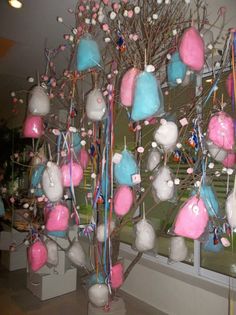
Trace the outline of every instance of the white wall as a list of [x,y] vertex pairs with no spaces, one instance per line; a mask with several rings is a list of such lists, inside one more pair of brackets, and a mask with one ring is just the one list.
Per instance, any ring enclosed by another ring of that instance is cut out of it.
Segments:
[[[167,269],[158,267],[158,265],[154,268],[151,266],[145,266],[145,262],[142,261],[141,263],[137,264],[130,274],[122,288],[126,292],[132,295],[150,305],[170,315],[224,315],[228,314],[228,306],[227,289],[223,289],[211,284],[204,283],[194,280],[191,276],[187,276],[177,271],[172,271],[169,275]],[[125,258],[125,266],[131,261]],[[125,256],[125,254],[121,252],[121,256]]]

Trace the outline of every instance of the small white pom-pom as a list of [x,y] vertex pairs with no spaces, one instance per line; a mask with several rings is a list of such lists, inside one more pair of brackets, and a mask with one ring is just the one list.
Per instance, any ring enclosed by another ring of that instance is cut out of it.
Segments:
[[113,20],[116,18],[116,14],[113,10],[110,14],[110,19]]
[[57,17],[57,22],[62,23],[63,23],[63,18],[61,17]]
[[137,6],[134,8],[134,13],[137,14],[139,14],[141,9],[139,8],[141,7]]
[[182,79],[181,78],[177,78],[176,81],[177,84],[181,84],[182,83]]
[[153,14],[153,17],[152,15],[153,20],[157,20],[158,18],[158,14]]

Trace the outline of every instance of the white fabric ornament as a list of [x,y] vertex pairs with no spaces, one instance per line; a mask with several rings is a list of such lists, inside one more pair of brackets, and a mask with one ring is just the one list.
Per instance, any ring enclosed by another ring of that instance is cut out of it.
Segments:
[[225,159],[227,155],[227,151],[221,148],[220,148],[213,143],[214,142],[208,141],[206,142],[208,150],[212,157],[214,159],[219,162],[221,162]]
[[44,116],[48,114],[50,110],[50,103],[49,98],[44,89],[40,86],[35,86],[30,93],[31,95],[29,100],[28,109],[31,114],[35,115]]
[[102,307],[108,304],[109,295],[109,291],[107,285],[103,284],[95,284],[91,286],[88,291],[88,295],[90,302],[94,305],[98,307]]
[[152,225],[145,220],[147,219],[143,219],[137,223],[136,226],[136,231],[135,246],[139,252],[142,252],[147,251],[153,249],[155,245],[155,241],[156,237],[155,232]]
[[86,104],[86,109],[87,117],[92,120],[95,121],[99,121],[103,119],[106,114],[106,112],[107,110],[105,101],[101,92],[99,89],[94,89],[88,94]]
[[166,166],[162,166],[157,172],[155,176],[152,184],[154,192],[154,198],[158,200],[159,201],[166,201],[172,199],[174,196],[175,190],[175,186],[173,181],[172,174],[170,168]]
[[[100,242],[104,242],[105,240],[105,234],[104,236],[105,232],[105,229],[104,224],[99,224],[101,225],[98,225],[96,232],[97,240]],[[115,224],[112,220],[110,223],[110,230],[109,228],[110,235],[112,233],[115,227]],[[107,224],[106,233],[106,240],[108,237],[108,226]]]
[[46,240],[45,242],[47,249],[48,254],[47,263],[51,265],[56,266],[58,265],[58,252],[57,245],[54,241],[50,240]]
[[52,202],[56,202],[60,200],[63,196],[63,192],[62,177],[60,169],[56,164],[52,162],[48,162],[45,170],[42,177],[42,186],[46,196]]
[[87,266],[86,265],[86,255],[79,241],[74,241],[70,248],[68,249],[67,254],[68,257],[73,264],[79,267]]
[[186,258],[188,254],[188,249],[186,245],[185,239],[182,237],[172,237],[171,240],[170,249],[170,253],[169,258],[174,261],[177,262],[184,261]]
[[148,156],[147,165],[146,167],[148,171],[153,171],[157,166],[160,162],[161,158],[161,155],[159,151],[155,149],[154,149],[152,150],[151,150]]
[[229,224],[232,229],[235,229],[236,227],[236,175],[235,177],[234,188],[228,196],[226,200],[226,216]]
[[166,152],[171,151],[175,148],[177,142],[178,136],[178,128],[176,124],[174,122],[170,121],[166,121],[165,119],[161,119],[160,124],[161,122],[161,124],[154,133],[154,137],[155,141],[163,147]]

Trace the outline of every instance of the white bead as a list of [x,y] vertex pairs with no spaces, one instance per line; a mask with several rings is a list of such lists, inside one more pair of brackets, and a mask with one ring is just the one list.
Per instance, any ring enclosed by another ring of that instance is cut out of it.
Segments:
[[167,54],[167,56],[166,56],[169,61],[171,58],[171,54]]
[[28,80],[29,83],[33,83],[34,82],[34,78],[33,77],[29,77]]
[[233,169],[229,168],[227,170],[227,174],[230,175],[232,175],[234,171]]
[[69,41],[73,42],[74,38],[74,36],[72,35],[69,36]]
[[176,81],[177,84],[181,84],[182,83],[182,79],[181,78],[177,78]]
[[222,172],[225,173],[227,172],[227,168],[225,166],[223,169],[222,167]]
[[25,240],[24,243],[27,247],[29,244],[30,244],[28,240]]
[[151,148],[156,148],[157,147],[157,143],[153,141],[151,145],[153,147]]
[[218,171],[216,171],[215,174],[216,177],[218,177],[222,174]]
[[29,204],[27,203],[26,202],[23,206],[24,210],[25,209],[29,208]]
[[126,9],[123,14],[124,17],[127,17],[128,15],[128,11]]
[[211,44],[210,44],[206,47],[210,50],[214,49],[213,48],[213,45]]
[[140,12],[140,7],[138,6],[137,5],[134,9],[135,14],[139,14]]
[[108,37],[107,37],[103,40],[107,43],[108,43],[112,40]]
[[176,146],[176,147],[180,149],[182,146],[182,144],[181,143],[177,143]]
[[178,178],[177,177],[174,181],[175,185],[179,185],[180,183],[180,179]]
[[172,32],[172,33],[174,36],[177,35],[177,30],[175,28]]
[[86,145],[86,141],[84,140],[83,140],[80,142],[82,146],[85,146]]
[[168,187],[173,187],[174,183],[172,180],[169,180],[167,183]]
[[91,24],[91,20],[88,18],[86,18],[85,21],[86,24]]
[[158,14],[153,14],[153,17],[152,15],[153,20],[157,20],[158,18]]
[[57,21],[60,23],[63,23],[63,18],[61,17],[57,17]]
[[209,163],[208,167],[211,169],[213,169],[215,165],[213,164],[215,163],[210,162],[212,163]]
[[11,92],[10,96],[11,94],[11,97],[15,97],[16,95],[16,93],[15,92]]
[[194,185],[196,187],[200,187],[200,181],[196,181]]
[[116,18],[116,14],[113,10],[110,14],[110,19],[113,20]]

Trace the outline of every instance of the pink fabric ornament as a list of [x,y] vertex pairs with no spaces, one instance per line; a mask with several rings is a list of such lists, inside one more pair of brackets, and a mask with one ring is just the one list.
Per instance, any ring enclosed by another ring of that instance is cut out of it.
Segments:
[[199,33],[195,27],[191,27],[185,31],[181,39],[180,45],[179,48],[179,52],[181,60],[191,69],[197,71],[203,70],[202,69],[204,65],[204,58],[205,54],[204,49],[204,42]]
[[[69,163],[65,164],[61,167],[61,171],[63,180],[63,183],[64,187],[70,187],[72,181],[73,186],[78,186],[80,183],[83,177],[83,169],[80,164],[79,164],[75,162],[70,163],[69,161]],[[72,176],[72,180],[71,182],[71,178]]]
[[124,75],[121,82],[120,94],[121,102],[123,105],[128,107],[132,106],[133,102],[134,94],[135,82],[137,75],[141,72],[136,68],[132,68],[128,70]]
[[35,272],[39,270],[41,268],[46,264],[48,255],[47,253],[47,249],[45,245],[42,241],[39,240],[34,243],[28,248],[28,261],[31,269]]
[[43,124],[42,117],[38,116],[34,116],[28,115],[30,116],[27,116],[25,121],[24,123],[23,132],[23,136],[26,138],[39,138],[42,136],[43,132]]
[[79,160],[81,166],[83,169],[84,171],[87,167],[89,162],[89,155],[87,151],[83,146],[79,152],[78,156],[78,160]]
[[210,121],[208,125],[207,135],[208,139],[212,141],[215,145],[226,150],[231,150],[233,149],[235,140],[234,139],[234,122],[232,118],[227,114],[224,112],[218,112],[218,113],[211,117]]
[[113,266],[112,265],[111,274],[111,286],[113,289],[117,289],[122,286],[122,285],[124,281],[124,275],[123,277],[124,272],[124,268],[122,263],[118,263]]
[[127,185],[121,185],[123,186],[119,186],[115,193],[114,200],[114,210],[117,216],[121,217],[127,214],[129,211],[133,203],[133,193],[130,187],[126,186]]
[[47,218],[46,225],[46,229],[51,232],[54,231],[66,231],[68,227],[69,215],[69,211],[67,207],[61,204],[58,204],[51,210],[47,212]]
[[235,166],[236,162],[236,153],[229,153],[223,161],[222,163],[225,167],[230,168]]
[[175,223],[174,232],[177,235],[193,239],[197,239],[203,234],[208,222],[208,213],[204,203],[202,199],[194,195],[188,199],[184,205],[182,206],[177,215]]

